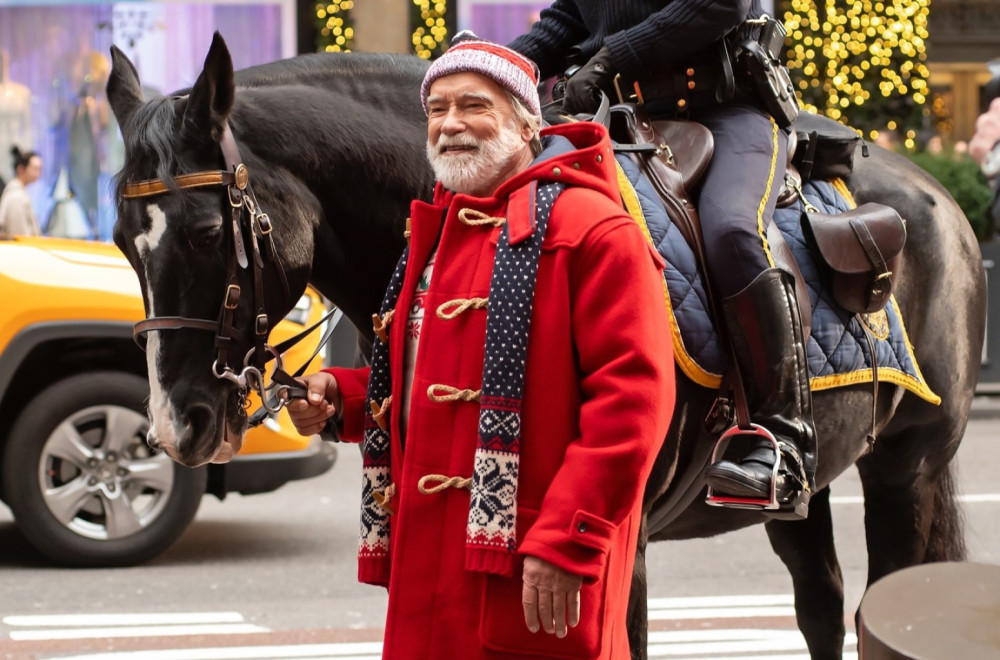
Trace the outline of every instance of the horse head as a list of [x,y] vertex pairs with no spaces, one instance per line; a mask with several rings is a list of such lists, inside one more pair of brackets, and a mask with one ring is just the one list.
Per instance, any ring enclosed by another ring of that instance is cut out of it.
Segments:
[[[242,139],[237,148],[233,133],[236,90],[231,55],[217,32],[196,83],[187,93],[143,101],[137,70],[121,51],[112,46],[112,66],[107,93],[125,142],[125,163],[117,178],[117,218],[113,238],[138,275],[148,320],[136,325],[137,340],[145,344],[150,385],[148,442],[187,466],[226,461],[239,451],[247,425],[245,402],[249,389],[262,390],[268,331],[290,310],[304,290],[311,270],[313,231],[318,216],[300,182],[284,172],[265,174],[260,160]],[[269,217],[261,208],[276,212]]]

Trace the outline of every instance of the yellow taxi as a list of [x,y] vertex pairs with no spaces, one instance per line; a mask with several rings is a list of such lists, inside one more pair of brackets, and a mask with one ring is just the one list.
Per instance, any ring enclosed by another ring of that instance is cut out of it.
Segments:
[[[145,317],[138,279],[115,245],[66,239],[0,236],[0,496],[10,509],[18,527],[32,544],[57,564],[76,566],[120,566],[145,562],[166,550],[190,524],[205,493],[221,498],[231,491],[245,494],[269,492],[290,481],[319,475],[331,469],[337,455],[331,444],[298,435],[284,411],[268,417],[263,424],[249,432],[240,455],[228,464],[189,469],[151,451],[145,442],[148,425],[145,409],[149,391],[144,356],[132,339],[132,324]],[[326,310],[320,295],[309,288],[270,338],[275,345],[319,321]],[[309,372],[321,367],[321,358],[312,356],[320,336],[318,329],[282,356],[289,372],[311,358]]]

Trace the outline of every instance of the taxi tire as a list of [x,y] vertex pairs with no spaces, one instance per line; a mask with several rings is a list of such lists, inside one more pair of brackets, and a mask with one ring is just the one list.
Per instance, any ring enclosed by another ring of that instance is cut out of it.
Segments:
[[54,517],[45,502],[38,477],[44,442],[60,424],[78,412],[93,406],[121,406],[145,415],[149,387],[147,379],[130,373],[107,371],[74,375],[53,384],[31,399],[14,423],[4,451],[1,483],[4,489],[4,498],[13,513],[17,526],[31,544],[57,564],[73,567],[106,567],[134,565],[145,562],[159,555],[177,540],[194,518],[206,489],[207,471],[204,467],[193,469],[174,463],[174,480],[164,507],[152,521],[134,534],[118,539],[104,540],[89,538],[75,532]]

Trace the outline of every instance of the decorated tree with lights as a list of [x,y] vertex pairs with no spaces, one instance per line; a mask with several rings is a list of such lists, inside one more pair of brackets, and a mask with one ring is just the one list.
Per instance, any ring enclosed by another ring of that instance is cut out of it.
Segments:
[[413,49],[416,55],[425,59],[430,59],[442,53],[447,44],[448,32],[448,17],[449,9],[447,0],[412,0],[413,4],[411,23],[414,27],[412,38]]
[[[440,54],[445,48],[449,34],[449,24],[454,22],[454,2],[450,3],[446,0],[412,0],[410,21],[413,27],[412,38],[413,52],[421,58],[430,59]],[[315,23],[318,34],[317,44],[318,50],[330,52],[346,52],[353,49],[354,27],[351,18],[351,11],[356,0],[329,0],[315,3]]]
[[317,39],[317,47],[319,51],[334,52],[350,52],[353,47],[354,30],[349,11],[353,8],[354,0],[331,0],[327,2],[318,2],[315,7],[316,25],[318,34]]
[[811,111],[823,114],[862,131],[866,136],[875,137],[881,129],[897,130],[907,147],[912,148],[916,132],[925,126],[929,112],[927,105],[929,93],[926,60],[927,23],[930,0],[784,0],[784,21],[790,38],[786,41],[788,66],[803,106]]

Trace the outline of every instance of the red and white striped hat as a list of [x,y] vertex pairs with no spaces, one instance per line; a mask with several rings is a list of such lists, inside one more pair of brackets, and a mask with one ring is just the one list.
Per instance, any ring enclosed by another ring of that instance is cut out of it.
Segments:
[[456,73],[471,72],[483,75],[491,79],[521,101],[532,114],[540,118],[540,102],[537,89],[539,74],[537,66],[526,57],[504,46],[480,40],[469,32],[463,32],[456,36],[448,50],[431,65],[424,78],[421,88],[421,101],[426,114],[428,93],[431,85],[438,78]]

